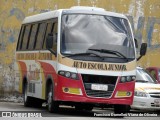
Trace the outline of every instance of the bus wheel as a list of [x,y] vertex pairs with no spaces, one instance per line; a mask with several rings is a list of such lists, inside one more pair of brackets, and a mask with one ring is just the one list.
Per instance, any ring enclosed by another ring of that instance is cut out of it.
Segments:
[[47,99],[47,105],[48,103],[47,107],[49,112],[53,113],[58,112],[59,108],[59,106],[58,102],[53,100],[53,95],[54,97],[53,92],[53,88],[52,83],[49,87],[49,89]]
[[32,97],[27,96],[27,90],[28,84],[26,82],[24,85],[24,97],[23,95],[24,102],[24,106],[27,107],[31,107],[32,106],[32,102],[30,101],[32,101],[31,98]]
[[114,112],[115,114],[128,113],[130,110],[130,106],[128,105],[114,105]]

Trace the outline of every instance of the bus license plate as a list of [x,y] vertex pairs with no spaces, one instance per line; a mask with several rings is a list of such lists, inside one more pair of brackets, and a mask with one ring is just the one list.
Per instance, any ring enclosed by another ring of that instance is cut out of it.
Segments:
[[96,84],[92,84],[91,87],[92,90],[97,90],[104,91],[108,91],[108,85],[104,85]]

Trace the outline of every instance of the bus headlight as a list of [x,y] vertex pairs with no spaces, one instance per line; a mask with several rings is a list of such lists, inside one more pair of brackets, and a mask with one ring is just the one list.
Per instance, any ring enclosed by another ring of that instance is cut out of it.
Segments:
[[133,79],[129,76],[127,76],[126,79],[127,82],[129,82]]
[[134,81],[135,80],[135,76],[122,76],[120,80],[121,83]]
[[75,73],[67,71],[59,71],[58,74],[67,78],[75,79],[78,80],[79,78],[77,73]]
[[71,73],[69,72],[65,72],[64,76],[65,74],[65,77],[70,78],[71,77]]
[[72,73],[71,76],[72,79],[77,79],[78,77],[79,76],[75,73]]
[[121,81],[120,79],[121,82],[126,82],[126,78],[125,77],[121,77]]

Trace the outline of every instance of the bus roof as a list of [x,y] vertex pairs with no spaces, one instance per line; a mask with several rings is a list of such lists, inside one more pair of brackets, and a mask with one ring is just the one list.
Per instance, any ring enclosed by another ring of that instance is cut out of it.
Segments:
[[45,20],[57,17],[63,12],[67,14],[68,13],[76,13],[91,14],[106,15],[110,16],[123,18],[127,19],[127,17],[125,15],[113,12],[105,11],[105,9],[101,8],[93,7],[77,6],[73,6],[75,7],[71,7],[70,9],[61,9],[47,12],[38,14],[31,16],[27,17],[24,19],[22,24],[26,24],[36,22]]

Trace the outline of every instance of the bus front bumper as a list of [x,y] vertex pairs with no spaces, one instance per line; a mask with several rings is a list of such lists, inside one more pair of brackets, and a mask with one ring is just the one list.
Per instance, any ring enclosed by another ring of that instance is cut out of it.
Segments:
[[84,87],[83,82],[80,80],[73,80],[66,78],[62,76],[58,76],[59,82],[60,82],[58,86],[57,85],[56,94],[57,94],[55,100],[59,101],[74,102],[86,103],[107,104],[120,104],[131,105],[133,101],[133,97],[134,95],[132,91],[134,91],[134,86],[135,82],[134,81],[126,83],[120,83],[116,85],[115,89],[111,95],[112,96],[106,97],[95,97],[87,95],[85,90]]

